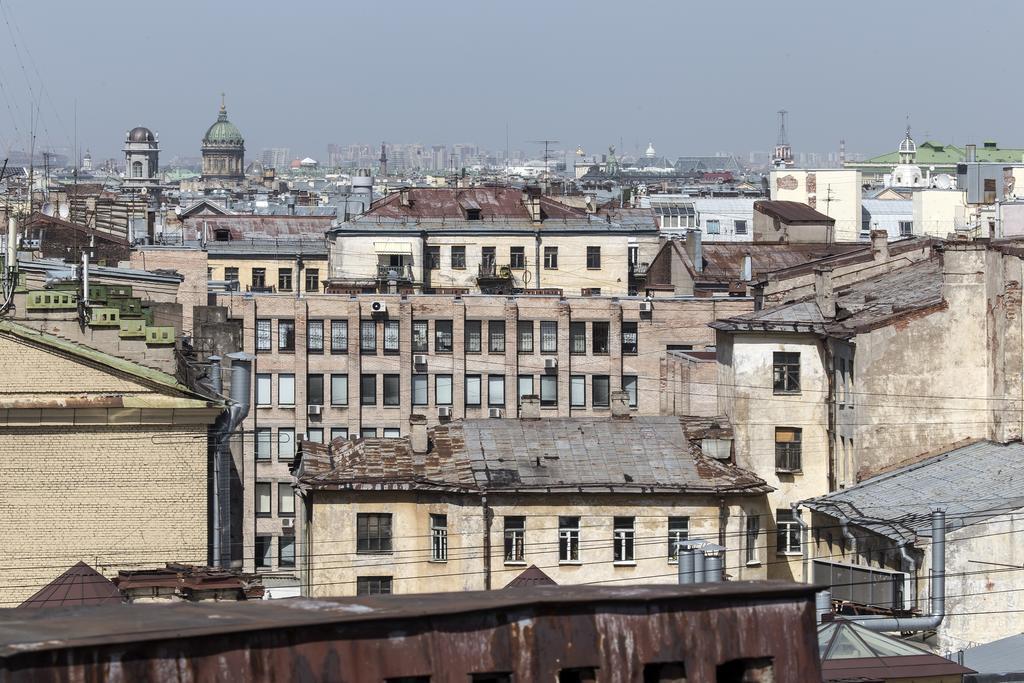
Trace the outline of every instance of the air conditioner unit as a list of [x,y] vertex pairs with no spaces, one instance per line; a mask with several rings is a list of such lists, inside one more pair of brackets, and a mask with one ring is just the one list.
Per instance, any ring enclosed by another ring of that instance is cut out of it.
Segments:
[[653,313],[653,303],[649,301],[642,301],[639,305],[639,309],[640,313]]
[[323,406],[318,404],[311,404],[307,406],[307,415],[322,415]]
[[501,418],[503,414],[502,409],[498,408],[489,408],[488,413],[488,418]]
[[442,406],[438,408],[438,418],[452,418],[452,408],[449,406]]
[[294,528],[294,522],[295,522],[294,518],[282,518],[282,528],[285,529]]
[[428,358],[427,355],[421,354],[417,354],[413,356],[413,364],[416,366],[426,366]]
[[370,309],[372,313],[377,314],[384,314],[387,310],[385,302],[381,301],[373,301],[370,305]]
[[544,368],[547,370],[556,369],[558,366],[558,359],[554,357],[546,357],[544,360]]

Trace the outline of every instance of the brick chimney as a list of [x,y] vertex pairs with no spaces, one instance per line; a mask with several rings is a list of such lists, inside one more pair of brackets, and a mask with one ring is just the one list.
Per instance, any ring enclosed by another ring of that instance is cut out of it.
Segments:
[[888,235],[887,231],[881,230],[872,230],[870,233],[871,247],[871,251],[873,258],[876,262],[885,262],[889,260],[889,250]]
[[540,420],[540,399],[538,395],[532,394],[522,396],[520,406],[520,419],[527,420]]
[[427,425],[427,420],[425,416],[420,414],[412,414],[409,419],[410,425],[410,443],[413,453],[420,454],[428,453],[429,447]]
[[610,405],[613,419],[630,419],[631,417],[629,402],[629,394],[625,391],[614,391],[610,393]]
[[815,275],[814,292],[815,290],[815,300],[823,317],[830,319],[835,317],[836,313],[836,306],[832,276],[832,270],[831,266],[817,266],[814,271]]

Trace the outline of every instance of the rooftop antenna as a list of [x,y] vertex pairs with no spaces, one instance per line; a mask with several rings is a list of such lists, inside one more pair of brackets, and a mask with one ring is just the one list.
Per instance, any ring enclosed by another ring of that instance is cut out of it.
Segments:
[[544,144],[544,151],[543,158],[545,169],[545,174],[550,176],[549,167],[549,160],[552,158],[550,154],[550,146],[556,144],[560,144],[560,141],[556,140],[545,139],[541,140],[537,140],[527,141],[533,144]]
[[779,127],[777,144],[778,146],[789,145],[788,136],[786,129],[786,115],[788,114],[788,110],[778,110],[779,120]]

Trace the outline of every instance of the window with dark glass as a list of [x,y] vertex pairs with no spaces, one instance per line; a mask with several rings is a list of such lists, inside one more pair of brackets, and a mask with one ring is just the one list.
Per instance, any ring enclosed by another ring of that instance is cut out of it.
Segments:
[[322,353],[324,349],[324,320],[307,320],[307,350],[314,353]]
[[278,321],[278,351],[294,351],[295,347],[295,324],[294,320],[285,320],[283,319]]
[[609,323],[605,322],[598,322],[596,321],[592,323],[592,353],[597,354],[607,354],[609,351]]
[[802,553],[802,547],[799,522],[794,515],[792,509],[779,509],[776,513],[777,536],[776,540],[777,546],[777,552],[781,554],[791,554]]
[[555,375],[541,375],[540,380],[540,398],[542,407],[556,407],[558,403],[558,377]]
[[324,405],[324,378],[323,374],[307,374],[307,405]]
[[504,519],[504,538],[505,562],[510,563],[516,563],[525,561],[525,517],[519,516],[506,516]]
[[492,320],[488,322],[488,347],[490,353],[504,353],[505,349],[505,322],[501,320]]
[[519,353],[532,353],[534,345],[533,339],[534,335],[534,321],[518,321],[518,347],[517,349]]
[[570,325],[570,354],[575,355],[585,355],[587,351],[586,334],[586,322],[572,322]]
[[273,536],[255,536],[255,561],[257,567],[270,567],[272,563],[272,552]]
[[451,246],[451,265],[452,269],[466,269],[466,250],[465,246]]
[[292,290],[292,268],[280,268],[278,271],[279,278],[278,285],[278,290],[282,292],[287,292]]
[[544,247],[544,265],[545,269],[558,269],[558,247]]
[[560,517],[558,534],[559,538],[559,562],[578,562],[580,559],[579,551],[580,537],[580,517],[576,516],[568,517]]
[[668,517],[668,559],[670,563],[675,563],[678,559],[678,554],[679,544],[688,539],[689,525],[689,517]]
[[348,320],[331,320],[331,353],[347,353],[348,347]]
[[448,533],[447,516],[443,514],[431,514],[430,519],[431,541],[431,561],[438,562],[443,562],[447,561],[448,540]]
[[424,320],[416,320],[412,322],[412,349],[414,353],[427,353],[429,350],[429,342],[428,321]]
[[622,351],[623,355],[636,355],[638,352],[638,323],[635,321],[622,321]]
[[239,268],[235,267],[225,267],[225,280],[235,282],[239,282]]
[[284,568],[289,567],[295,567],[295,536],[279,536],[279,551],[278,566]]
[[613,522],[613,562],[634,562],[635,526],[635,517],[614,517]]
[[400,320],[386,320],[384,323],[384,353],[399,353],[400,325]]
[[357,579],[357,596],[365,596],[392,593],[392,576],[359,576]]
[[510,247],[510,268],[515,269],[522,269],[526,267],[525,251],[525,247]]
[[586,249],[586,260],[588,269],[601,269],[601,248],[598,246],[588,246]]
[[269,319],[258,319],[256,322],[256,352],[267,351],[271,351],[272,347],[271,335],[272,333],[272,321]]
[[453,349],[453,320],[435,320],[435,352],[440,353],[452,353]]
[[393,552],[392,541],[392,515],[388,513],[357,513],[357,553],[389,553]]
[[426,265],[428,269],[435,270],[440,269],[441,265],[441,261],[440,246],[428,246],[426,252]]
[[319,292],[319,269],[313,268],[309,268],[305,270],[305,292]]
[[802,429],[791,427],[775,427],[776,468],[777,472],[797,472],[801,470],[802,450],[801,452]]
[[486,272],[493,272],[496,264],[496,247],[490,246],[481,247],[481,267]]
[[400,383],[400,375],[396,374],[385,374],[383,377],[383,406],[396,406],[400,405],[400,396],[401,392]]
[[754,513],[746,517],[745,550],[745,557],[746,563],[751,564],[759,562],[759,549],[758,549],[760,529],[760,517]]
[[266,286],[266,268],[253,268],[251,272],[252,288],[255,289],[264,289]]
[[540,321],[540,351],[543,353],[550,353],[557,352],[558,332],[558,321]]
[[376,383],[376,375],[372,374],[363,374],[360,379],[360,404],[366,406],[376,405],[377,400]]
[[595,407],[608,407],[610,404],[610,381],[608,376],[604,375],[594,375],[592,378],[592,405]]
[[465,353],[480,353],[482,349],[482,328],[481,321],[477,320],[465,320],[464,339]]
[[376,335],[377,325],[375,320],[360,320],[360,350],[364,353],[376,353]]
[[800,352],[773,352],[773,388],[775,393],[795,393],[800,391]]

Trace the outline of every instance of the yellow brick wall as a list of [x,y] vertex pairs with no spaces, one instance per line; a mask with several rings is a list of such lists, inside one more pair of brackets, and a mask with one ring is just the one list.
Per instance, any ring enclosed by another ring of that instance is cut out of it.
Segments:
[[0,428],[0,459],[5,477],[4,493],[0,498],[0,527],[4,541],[0,561],[0,607],[13,607],[82,559],[106,576],[113,577],[118,570],[163,566],[166,561],[205,563],[207,536],[207,473],[206,426],[153,427],[120,425],[66,428]]
[[5,372],[0,397],[11,398],[23,395],[54,394],[68,395],[85,394],[126,394],[153,393],[151,389],[103,370],[93,368],[78,362],[4,336],[0,341],[0,368],[18,369],[16,372]]

